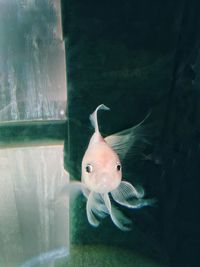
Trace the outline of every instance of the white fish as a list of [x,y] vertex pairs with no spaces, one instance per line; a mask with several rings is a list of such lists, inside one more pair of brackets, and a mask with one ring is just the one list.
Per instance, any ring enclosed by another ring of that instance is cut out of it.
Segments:
[[133,145],[137,138],[137,134],[140,127],[141,123],[129,129],[113,135],[103,138],[99,131],[97,116],[97,112],[100,110],[110,110],[104,104],[100,104],[90,116],[90,119],[95,131],[91,138],[87,149],[82,160],[82,173],[81,182],[73,182],[68,186],[68,190],[74,189],[77,190],[81,189],[87,200],[86,210],[89,223],[96,227],[100,224],[100,219],[108,215],[109,215],[116,226],[122,230],[130,230],[131,221],[126,217],[123,214],[120,210],[113,205],[113,200],[123,206],[130,208],[140,208],[144,206],[152,204],[153,200],[142,199],[144,195],[144,191],[140,186],[136,189],[133,185],[126,181],[122,180],[122,166],[121,161],[126,155],[131,145]]

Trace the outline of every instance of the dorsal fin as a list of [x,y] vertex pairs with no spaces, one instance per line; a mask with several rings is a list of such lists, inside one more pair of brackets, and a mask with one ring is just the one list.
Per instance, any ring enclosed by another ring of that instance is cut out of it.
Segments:
[[[130,128],[106,137],[104,139],[120,157],[121,160],[123,160],[131,148],[131,155],[133,155],[133,153],[137,155],[140,150],[140,153],[145,143],[149,143],[148,142],[146,138],[147,134],[147,126],[145,125],[144,124],[146,120],[147,120],[151,113],[149,112],[145,118],[138,124]],[[142,141],[142,142],[138,147],[138,141]]]
[[90,116],[89,118],[90,118],[91,123],[95,130],[95,132],[99,132],[98,122],[97,118],[97,114],[98,110],[110,110],[110,108],[109,108],[103,104],[102,104],[98,106],[95,110]]

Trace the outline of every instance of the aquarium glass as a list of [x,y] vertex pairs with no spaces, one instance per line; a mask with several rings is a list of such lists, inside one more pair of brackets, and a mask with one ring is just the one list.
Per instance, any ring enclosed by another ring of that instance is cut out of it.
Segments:
[[8,0],[4,1],[0,0],[0,5],[0,122],[10,121],[14,122],[28,120],[65,120],[66,100],[66,81],[65,54],[64,43],[62,37],[61,17],[60,0]]
[[0,266],[11,267],[49,266],[54,267],[54,261],[66,257],[69,251],[68,208],[68,198],[65,198],[65,202],[61,203],[56,197],[57,191],[62,185],[68,183],[69,179],[68,175],[63,168],[63,145],[56,145],[54,146],[49,146],[27,147],[0,149],[0,189],[1,187],[0,201]]

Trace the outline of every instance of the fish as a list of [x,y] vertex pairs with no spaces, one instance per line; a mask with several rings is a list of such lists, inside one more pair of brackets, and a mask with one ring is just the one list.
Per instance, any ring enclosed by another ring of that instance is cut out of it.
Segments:
[[[131,230],[131,220],[124,215],[118,207],[120,205],[128,208],[135,209],[154,204],[154,199],[144,199],[144,189],[140,186],[135,187],[129,182],[123,179],[122,170],[122,162],[126,156],[131,146],[135,144],[141,131],[141,126],[145,120],[133,127],[115,134],[103,138],[99,130],[97,114],[101,110],[107,111],[111,109],[101,103],[90,116],[91,123],[94,128],[94,132],[91,137],[87,148],[82,159],[81,168],[81,182],[75,181],[66,186],[68,192],[71,190],[75,192],[81,191],[86,198],[87,201],[86,206],[86,210],[87,218],[90,224],[95,227],[98,227],[102,219],[109,215],[114,224],[122,231],[127,231]],[[115,201],[117,205],[114,204]]]

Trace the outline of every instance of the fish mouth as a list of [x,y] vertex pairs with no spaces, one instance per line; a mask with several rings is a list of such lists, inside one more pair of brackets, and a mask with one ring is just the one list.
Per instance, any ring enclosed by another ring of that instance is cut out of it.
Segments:
[[106,193],[110,192],[115,189],[117,188],[120,183],[121,182],[108,176],[104,176],[100,178],[102,179],[101,180],[97,185],[95,189],[97,190],[94,190],[98,193]]
[[108,184],[99,184],[101,185],[97,185],[97,187],[95,191],[98,193],[106,193],[110,192],[110,188],[106,185]]

